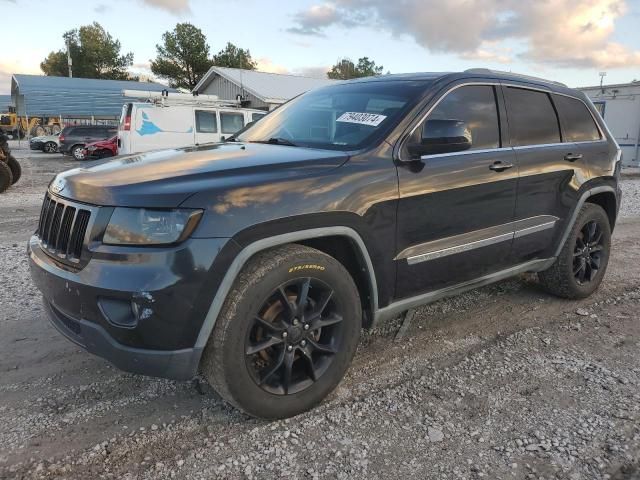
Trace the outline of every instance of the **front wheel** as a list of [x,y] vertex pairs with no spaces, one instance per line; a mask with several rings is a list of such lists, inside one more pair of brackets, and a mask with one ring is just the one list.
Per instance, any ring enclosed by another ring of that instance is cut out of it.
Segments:
[[58,147],[56,143],[54,142],[46,142],[43,147],[44,152],[47,153],[56,153],[58,149]]
[[607,214],[598,204],[585,203],[581,208],[574,225],[555,263],[549,269],[538,274],[542,286],[551,293],[561,297],[575,299],[588,297],[598,288],[606,271],[610,254],[611,240],[611,228]]
[[258,254],[250,260],[239,275],[225,302],[203,356],[201,368],[205,377],[225,400],[250,415],[263,418],[285,418],[304,412],[322,401],[338,384],[344,375],[356,351],[362,322],[362,312],[358,291],[348,271],[335,259],[317,250],[299,245],[288,245]]

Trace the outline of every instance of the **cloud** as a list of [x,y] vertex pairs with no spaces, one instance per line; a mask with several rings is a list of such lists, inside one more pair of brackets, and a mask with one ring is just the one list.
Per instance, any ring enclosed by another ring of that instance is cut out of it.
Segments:
[[[28,64],[21,60],[10,59],[0,59],[0,94],[10,94],[11,88],[11,81],[12,75],[20,73],[25,74],[42,74],[39,68]],[[25,58],[29,58],[27,55]]]
[[110,8],[108,5],[100,3],[95,7],[94,8],[94,12],[100,14],[106,13],[106,12],[110,10]]
[[337,7],[332,4],[312,5],[309,9],[297,13],[293,18],[298,25],[288,29],[289,32],[304,35],[309,35],[324,36],[323,29],[331,25],[343,23],[345,17]]
[[303,67],[295,70],[294,74],[307,77],[323,79],[327,79],[327,72],[331,70],[331,66],[313,66],[309,67]]
[[256,59],[257,65],[257,70],[264,72],[273,73],[285,74],[289,74],[291,72],[287,68],[282,65],[276,63],[272,60],[266,57]]
[[515,55],[505,50],[504,43],[515,40],[518,45],[524,45],[524,50],[518,53],[517,57],[537,64],[561,67],[610,68],[640,66],[640,50],[634,50],[612,40],[616,20],[627,13],[627,0],[548,0],[542,1],[496,0],[408,0],[393,2],[386,0],[334,0],[334,2],[313,6],[294,15],[295,25],[288,29],[289,32],[321,36],[329,26],[358,26],[385,30],[398,37],[410,36],[419,44],[432,52],[455,54],[462,58],[487,62],[510,63]]
[[147,5],[165,10],[173,14],[181,14],[190,13],[190,0],[142,0],[143,3]]

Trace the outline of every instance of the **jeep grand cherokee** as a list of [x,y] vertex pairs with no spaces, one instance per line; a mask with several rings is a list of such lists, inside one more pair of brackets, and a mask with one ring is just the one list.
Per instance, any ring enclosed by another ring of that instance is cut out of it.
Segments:
[[249,414],[267,418],[289,417],[314,406],[338,385],[353,358],[361,329],[424,303],[525,272],[537,272],[542,286],[562,298],[585,298],[597,288],[605,274],[619,203],[620,150],[587,96],[555,82],[486,70],[464,72],[391,75],[345,82],[314,90],[287,103],[225,143],[126,156],[88,169],[75,169],[58,175],[47,190],[38,227],[28,246],[32,275],[43,296],[53,325],[70,340],[130,372],[187,380],[200,371],[226,400]]

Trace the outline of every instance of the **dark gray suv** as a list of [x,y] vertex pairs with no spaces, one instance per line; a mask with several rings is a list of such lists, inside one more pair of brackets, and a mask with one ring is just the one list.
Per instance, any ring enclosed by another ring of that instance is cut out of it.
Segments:
[[39,224],[27,247],[33,279],[42,293],[53,325],[71,340],[129,372],[187,380],[200,371],[224,399],[249,414],[269,418],[292,416],[316,405],[339,384],[357,348],[361,330],[419,305],[526,272],[537,272],[542,286],[560,298],[585,298],[598,288],[606,271],[619,204],[620,149],[588,98],[582,93],[552,81],[487,70],[390,75],[338,83],[306,93],[275,110],[227,142],[126,156],[91,167],[62,172],[49,186]]
[[68,126],[64,128],[59,137],[59,152],[64,154],[73,156],[77,160],[85,160],[83,150],[86,144],[110,138],[117,134],[117,127],[106,125],[84,125],[82,126]]

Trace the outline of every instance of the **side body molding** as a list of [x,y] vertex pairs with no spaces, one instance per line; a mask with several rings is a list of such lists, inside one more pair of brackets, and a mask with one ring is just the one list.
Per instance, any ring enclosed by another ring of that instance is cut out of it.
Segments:
[[367,249],[360,235],[351,228],[343,226],[330,227],[302,230],[283,234],[259,240],[245,247],[234,260],[226,273],[210,306],[195,344],[195,348],[204,348],[207,343],[226,298],[237,276],[249,258],[255,254],[266,249],[298,241],[329,236],[346,236],[353,240],[359,248],[367,268],[372,301],[372,311],[376,312],[378,308],[378,293],[377,284],[372,262]]

